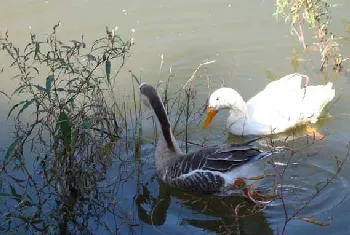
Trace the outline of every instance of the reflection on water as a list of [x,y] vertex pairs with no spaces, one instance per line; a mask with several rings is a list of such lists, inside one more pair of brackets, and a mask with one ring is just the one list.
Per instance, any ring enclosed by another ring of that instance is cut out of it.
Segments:
[[[169,207],[175,207],[180,205],[181,209],[177,215],[177,223],[188,231],[193,230],[188,226],[208,232],[214,232],[218,234],[273,234],[273,230],[269,226],[263,213],[252,203],[245,200],[241,197],[221,197],[205,196],[181,191],[177,189],[171,188],[160,182],[158,195],[152,196],[147,186],[142,186],[143,190],[138,196],[136,200],[138,211],[139,219],[148,224],[152,225],[156,231],[172,234],[171,231],[165,231],[160,227],[154,227],[169,223],[166,219]],[[148,213],[143,206],[149,206]],[[173,213],[171,209],[169,213]]]
[[[155,174],[154,157],[154,146],[144,145],[141,150],[142,152],[142,159],[136,164],[135,168],[131,167],[128,169],[134,173],[128,179],[122,187],[127,187],[119,191],[118,198],[125,198],[125,202],[121,203],[124,210],[127,211],[131,209],[137,211],[136,221],[140,223],[133,229],[139,234],[235,234],[273,234],[273,230],[269,225],[261,208],[250,201],[240,196],[222,197],[218,197],[190,192],[171,187],[158,180]],[[130,195],[134,195],[135,204],[130,201]],[[134,158],[132,154],[127,158]],[[126,205],[130,203],[131,208]]]

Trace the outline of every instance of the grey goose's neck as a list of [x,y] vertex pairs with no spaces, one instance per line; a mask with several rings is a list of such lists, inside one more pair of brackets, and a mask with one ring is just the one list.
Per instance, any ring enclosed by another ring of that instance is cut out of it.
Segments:
[[171,127],[168,118],[162,101],[155,88],[145,83],[140,85],[140,88],[141,94],[147,97],[150,105],[156,115],[161,127],[163,136],[167,144],[168,149],[173,152],[176,152],[176,148],[172,137]]

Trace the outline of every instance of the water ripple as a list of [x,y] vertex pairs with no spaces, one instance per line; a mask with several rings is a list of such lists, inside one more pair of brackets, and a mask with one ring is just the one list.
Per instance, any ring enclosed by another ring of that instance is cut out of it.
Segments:
[[[302,207],[313,198],[309,204],[297,216],[302,216],[313,217],[330,212],[342,205],[349,195],[349,186],[347,181],[342,177],[322,167],[306,163],[295,164],[287,170],[283,179],[283,183],[280,182],[278,186],[278,191],[283,193],[284,203],[289,215],[293,215],[298,209]],[[282,200],[277,199],[268,206],[266,212],[272,221],[273,222],[280,222],[284,220],[284,213]],[[332,180],[325,189],[320,190],[323,185],[325,185],[326,181],[332,179]],[[265,182],[264,187],[268,187],[267,184]]]

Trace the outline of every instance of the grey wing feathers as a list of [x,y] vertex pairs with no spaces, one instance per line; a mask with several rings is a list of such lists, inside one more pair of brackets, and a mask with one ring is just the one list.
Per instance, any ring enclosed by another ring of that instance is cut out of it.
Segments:
[[191,175],[180,180],[181,179],[176,179],[171,183],[175,186],[181,188],[208,194],[213,193],[219,192],[225,184],[223,177],[217,174],[210,172],[197,172],[193,174],[191,174]]
[[262,152],[262,151],[250,145],[242,145],[226,144],[228,145],[215,146],[207,148],[202,149],[193,153],[190,153],[176,160],[171,166],[169,170],[173,177],[177,177],[183,174],[186,174],[196,169],[201,170],[217,171],[222,172],[226,172],[245,163],[255,160]]
[[219,192],[225,184],[225,180],[222,174],[242,165],[249,162],[255,161],[268,154],[250,145],[240,144],[229,144],[225,145],[208,147],[192,153],[187,154],[173,161],[166,169],[166,177],[168,182],[174,186],[204,193],[208,193]]
[[226,144],[222,145],[218,147],[216,152],[222,152],[220,153],[226,152],[237,151],[241,151],[248,150],[254,148],[250,145],[239,145],[229,144]]

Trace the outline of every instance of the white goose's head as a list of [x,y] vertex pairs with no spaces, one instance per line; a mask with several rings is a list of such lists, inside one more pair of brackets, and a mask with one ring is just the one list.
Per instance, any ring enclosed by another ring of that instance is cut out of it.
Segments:
[[242,105],[242,101],[244,105],[245,104],[241,95],[231,88],[223,87],[224,88],[220,88],[213,92],[209,99],[207,115],[202,125],[202,127],[207,127],[218,112],[223,109],[237,109],[237,105],[240,109]]

